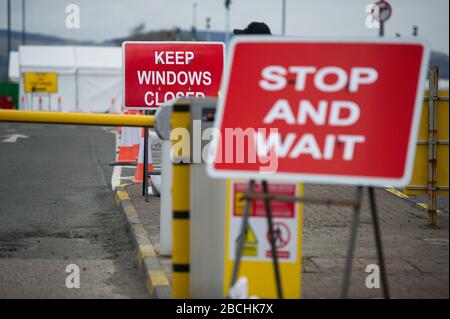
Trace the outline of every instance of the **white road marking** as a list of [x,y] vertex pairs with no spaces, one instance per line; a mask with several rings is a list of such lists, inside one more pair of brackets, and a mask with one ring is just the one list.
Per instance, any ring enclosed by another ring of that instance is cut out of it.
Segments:
[[[119,164],[119,166],[114,166],[111,182],[112,190],[113,190],[121,184],[121,176],[122,168]],[[115,134],[115,150],[116,156],[117,156],[120,143],[120,135],[118,131],[116,130],[111,130],[112,133]]]
[[7,137],[2,140],[2,143],[16,143],[18,139],[23,138],[23,139],[27,139],[28,137],[27,135],[19,134],[8,134],[9,135],[4,135],[4,137]]
[[124,176],[119,178],[122,180],[133,180],[134,178],[134,176]]

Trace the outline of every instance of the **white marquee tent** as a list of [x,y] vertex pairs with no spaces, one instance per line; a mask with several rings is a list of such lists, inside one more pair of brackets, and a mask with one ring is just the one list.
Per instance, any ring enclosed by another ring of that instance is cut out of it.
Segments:
[[11,82],[18,83],[20,78],[19,65],[19,56],[17,51],[10,51],[9,59],[8,76],[8,77]]
[[118,112],[121,101],[121,48],[107,47],[81,47],[75,47],[75,55],[77,68],[78,88],[78,100],[79,110],[83,112]]
[[[95,112],[100,113],[120,111],[121,95],[121,48],[117,47],[49,46],[40,46],[27,45],[19,47],[19,64],[20,80],[19,84],[20,100],[20,109],[49,110],[71,112]],[[26,93],[24,89],[24,73],[57,73],[57,93]]]

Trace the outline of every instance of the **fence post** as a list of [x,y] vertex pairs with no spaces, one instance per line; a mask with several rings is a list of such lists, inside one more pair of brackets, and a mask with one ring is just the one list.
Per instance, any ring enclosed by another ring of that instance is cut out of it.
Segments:
[[429,221],[431,226],[435,226],[437,223],[437,181],[436,177],[437,155],[437,109],[439,90],[438,86],[439,74],[439,67],[435,66],[430,67],[429,80],[429,105],[428,128],[428,171],[427,192]]

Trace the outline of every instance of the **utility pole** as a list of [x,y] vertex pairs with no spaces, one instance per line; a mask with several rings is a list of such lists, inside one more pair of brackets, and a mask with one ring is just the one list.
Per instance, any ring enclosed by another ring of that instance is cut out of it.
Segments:
[[25,0],[22,0],[22,44],[24,45],[26,42],[26,33],[25,16]]
[[225,0],[226,16],[226,23],[225,40],[225,41],[226,46],[229,42],[230,36],[230,16],[229,12],[230,10],[231,0]]
[[285,35],[286,33],[286,0],[282,0],[282,35]]

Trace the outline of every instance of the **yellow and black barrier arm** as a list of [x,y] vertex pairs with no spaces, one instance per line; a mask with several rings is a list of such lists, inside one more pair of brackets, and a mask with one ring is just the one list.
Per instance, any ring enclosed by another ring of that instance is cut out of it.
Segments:
[[77,113],[50,112],[34,111],[9,110],[0,110],[0,122],[16,122],[33,123],[56,124],[87,125],[112,126],[146,127],[154,127],[154,116],[133,115],[107,114]]

